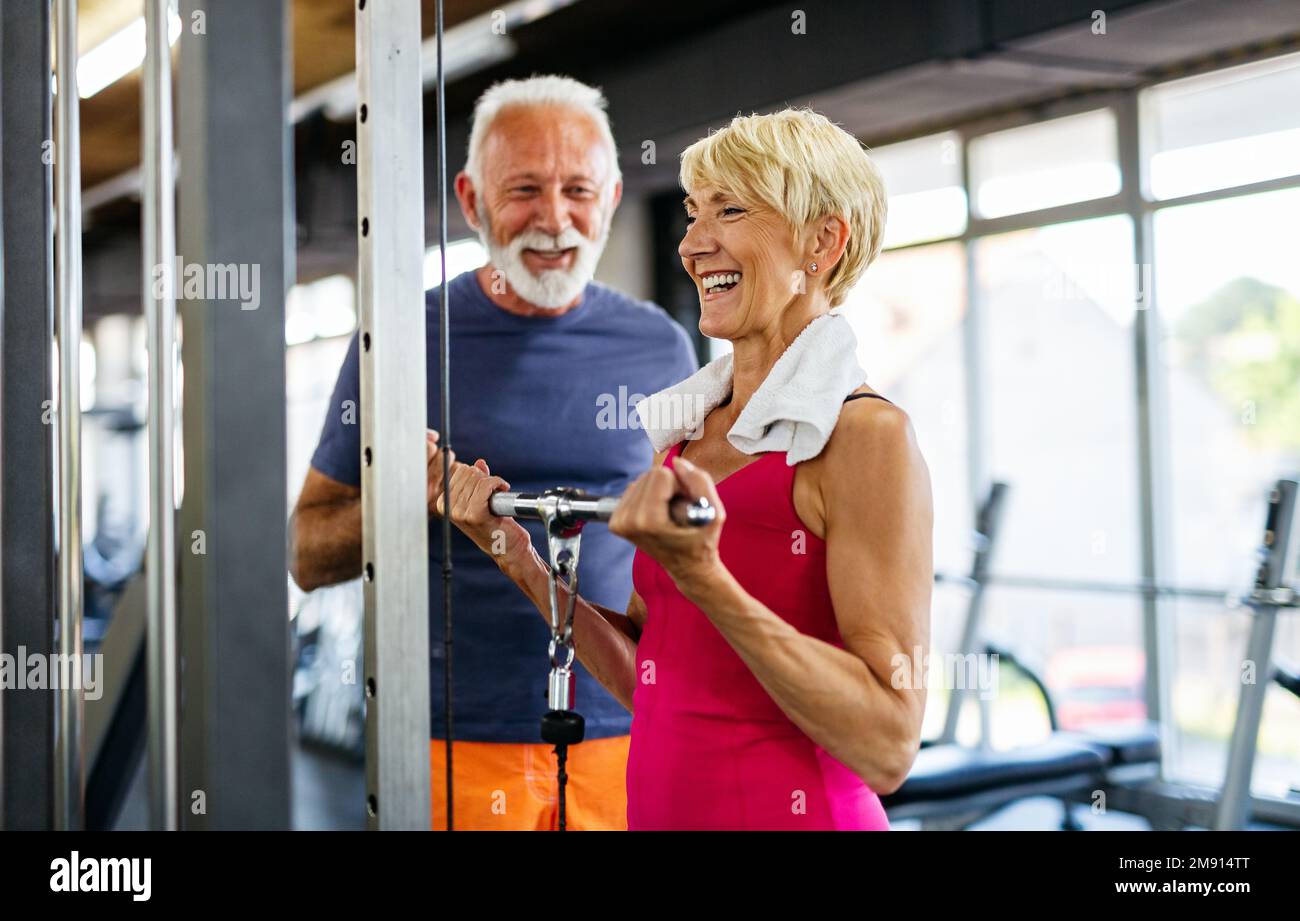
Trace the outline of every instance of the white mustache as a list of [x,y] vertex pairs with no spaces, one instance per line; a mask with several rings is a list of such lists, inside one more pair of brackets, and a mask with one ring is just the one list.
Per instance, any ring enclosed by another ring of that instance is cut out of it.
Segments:
[[[567,228],[556,236],[534,229],[522,231],[503,245],[497,242],[485,207],[480,204],[478,215],[480,222],[480,237],[493,264],[503,271],[507,281],[518,294],[537,306],[554,310],[578,296],[592,277],[606,242],[609,226],[608,217],[597,239],[589,239],[574,227]],[[544,269],[535,275],[527,268],[523,260],[523,251],[555,252],[568,249],[576,249],[572,268],[559,267]]]
[[507,248],[510,254],[515,257],[520,256],[525,249],[543,252],[555,252],[575,248],[582,250],[595,244],[571,226],[556,237],[534,230],[522,232],[511,240]]

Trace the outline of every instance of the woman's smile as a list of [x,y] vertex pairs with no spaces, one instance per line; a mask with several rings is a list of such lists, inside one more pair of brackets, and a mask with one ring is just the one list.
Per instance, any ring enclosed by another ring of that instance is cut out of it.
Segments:
[[743,280],[741,272],[710,272],[701,276],[701,283],[703,291],[703,300],[710,302],[719,300],[736,291]]

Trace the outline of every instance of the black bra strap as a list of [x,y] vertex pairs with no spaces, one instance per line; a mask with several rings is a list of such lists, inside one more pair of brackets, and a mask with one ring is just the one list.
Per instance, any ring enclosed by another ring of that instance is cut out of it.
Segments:
[[868,394],[851,394],[842,401],[846,403],[855,399],[874,398],[883,400],[886,402],[893,402],[878,394],[872,393]]

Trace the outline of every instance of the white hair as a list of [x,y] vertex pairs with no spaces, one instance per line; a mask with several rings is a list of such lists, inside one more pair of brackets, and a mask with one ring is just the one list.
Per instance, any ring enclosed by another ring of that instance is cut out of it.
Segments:
[[488,88],[477,100],[473,115],[465,170],[477,189],[482,190],[481,149],[490,127],[500,113],[507,108],[526,106],[563,106],[587,116],[596,124],[609,154],[611,169],[606,185],[607,190],[621,178],[616,147],[606,111],[607,102],[600,90],[568,77],[556,75],[539,75],[525,79],[501,81]]

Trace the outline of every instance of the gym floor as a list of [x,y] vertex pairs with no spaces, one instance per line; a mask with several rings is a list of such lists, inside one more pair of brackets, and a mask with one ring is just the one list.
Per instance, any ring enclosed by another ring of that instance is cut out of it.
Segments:
[[[343,756],[316,747],[296,745],[293,752],[293,829],[298,830],[323,831],[363,830],[365,826],[364,804],[364,767]],[[1060,801],[1046,797],[1037,797],[1015,803],[970,826],[970,831],[1060,831],[1062,808]],[[143,830],[148,828],[147,789],[144,764],[142,762],[115,830]],[[1083,807],[1076,807],[1075,817],[1088,831],[1150,831],[1151,827],[1143,817],[1115,812],[1096,816]],[[894,831],[920,831],[918,820],[904,820],[893,824]],[[1250,830],[1286,830],[1261,823],[1253,823]]]

